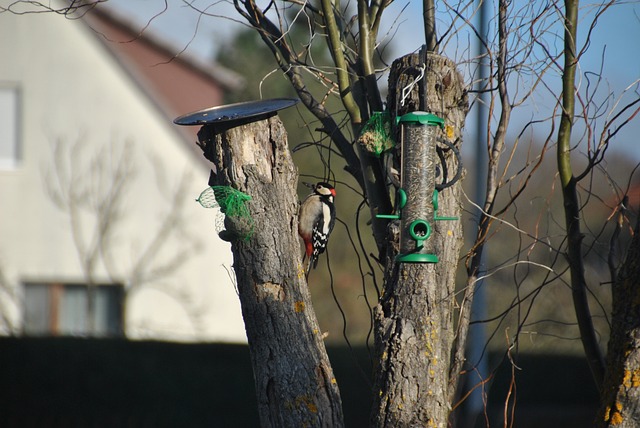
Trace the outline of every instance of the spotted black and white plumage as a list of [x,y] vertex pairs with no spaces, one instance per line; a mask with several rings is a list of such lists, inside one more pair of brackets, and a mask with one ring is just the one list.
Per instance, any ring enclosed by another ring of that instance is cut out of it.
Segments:
[[334,187],[324,182],[320,182],[310,187],[314,190],[310,195],[305,198],[300,207],[299,218],[298,231],[305,244],[305,258],[309,257],[309,263],[307,269],[307,275],[311,267],[317,267],[318,256],[326,250],[327,243],[334,226],[336,216],[334,202],[334,198],[336,194]]

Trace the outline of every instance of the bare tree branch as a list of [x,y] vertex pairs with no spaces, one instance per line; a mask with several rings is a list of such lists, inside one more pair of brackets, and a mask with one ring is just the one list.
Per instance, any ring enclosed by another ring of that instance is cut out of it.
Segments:
[[561,123],[558,131],[557,152],[558,169],[562,184],[568,242],[567,247],[567,254],[571,275],[571,284],[575,311],[586,356],[596,384],[601,387],[604,377],[604,359],[596,337],[586,292],[587,287],[584,271],[584,262],[581,249],[583,237],[580,229],[580,206],[578,202],[576,186],[576,179],[572,173],[571,160],[571,131],[574,118],[575,104],[575,76],[577,63],[576,48],[576,38],[578,19],[578,0],[566,0],[565,5],[564,66],[562,78],[563,86]]

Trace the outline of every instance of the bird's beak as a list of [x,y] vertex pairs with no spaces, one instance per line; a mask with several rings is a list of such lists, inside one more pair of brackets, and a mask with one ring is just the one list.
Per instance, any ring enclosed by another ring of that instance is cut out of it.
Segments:
[[303,182],[302,184],[307,187],[311,189],[314,189],[315,188],[315,184],[306,182]]

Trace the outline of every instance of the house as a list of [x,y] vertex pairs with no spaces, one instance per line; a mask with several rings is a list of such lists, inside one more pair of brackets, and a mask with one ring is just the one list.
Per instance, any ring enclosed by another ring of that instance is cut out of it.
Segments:
[[0,328],[3,334],[95,336],[125,336],[132,339],[193,340],[246,342],[240,307],[233,281],[231,248],[217,236],[216,224],[221,222],[219,210],[202,208],[195,200],[207,186],[210,167],[195,144],[197,128],[180,128],[171,122],[176,116],[223,103],[224,93],[238,88],[244,82],[230,71],[189,58],[98,6],[76,20],[54,13],[0,14],[0,247]]

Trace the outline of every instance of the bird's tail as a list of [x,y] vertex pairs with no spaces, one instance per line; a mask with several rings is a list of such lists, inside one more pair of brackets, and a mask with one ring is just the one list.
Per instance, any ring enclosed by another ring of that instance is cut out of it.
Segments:
[[305,276],[308,280],[309,273],[311,269],[312,265],[318,264],[316,259],[314,264],[313,248],[311,240],[307,241],[305,239],[305,252],[303,256],[303,265],[304,267],[304,262],[308,257],[308,262],[305,269]]
[[312,253],[309,257],[309,260],[306,269],[306,278],[308,279],[309,274],[311,269],[315,269],[317,266],[318,261],[318,257]]

